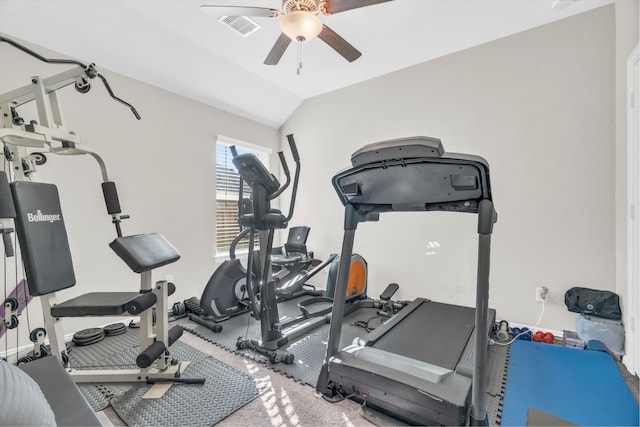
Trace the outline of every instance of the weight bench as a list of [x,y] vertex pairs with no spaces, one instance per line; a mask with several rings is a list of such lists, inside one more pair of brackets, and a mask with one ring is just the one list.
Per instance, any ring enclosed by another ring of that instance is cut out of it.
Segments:
[[[92,292],[58,303],[55,292],[75,286],[76,282],[67,233],[64,223],[57,187],[52,184],[29,182],[15,182],[10,185],[16,212],[15,223],[30,294],[40,297],[46,330],[49,336],[52,354],[59,359],[76,382],[129,382],[144,381],[148,378],[174,378],[180,369],[180,364],[171,365],[168,347],[182,335],[182,328],[178,326],[168,330],[168,296],[175,291],[175,285],[166,281],[152,282],[152,270],[177,261],[180,257],[179,252],[160,234],[143,234],[116,238],[109,246],[135,273],[140,273],[141,283],[139,292]],[[136,359],[137,369],[97,370],[77,370],[68,367],[68,359],[60,318],[66,317],[103,316],[112,316],[133,315],[140,316],[140,353]]]

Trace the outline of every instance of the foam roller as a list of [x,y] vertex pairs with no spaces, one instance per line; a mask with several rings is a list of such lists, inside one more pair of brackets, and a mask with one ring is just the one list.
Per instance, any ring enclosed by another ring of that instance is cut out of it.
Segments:
[[182,336],[183,332],[184,331],[182,327],[178,325],[177,325],[173,327],[168,331],[168,346],[171,346],[175,342]]
[[126,303],[125,308],[127,312],[133,315],[137,315],[141,313],[156,304],[157,300],[156,295],[150,292],[146,292],[148,293],[141,294]]
[[156,341],[148,347],[141,353],[137,356],[136,361],[136,365],[141,368],[146,368],[150,366],[157,359],[163,354],[167,347],[160,341]]

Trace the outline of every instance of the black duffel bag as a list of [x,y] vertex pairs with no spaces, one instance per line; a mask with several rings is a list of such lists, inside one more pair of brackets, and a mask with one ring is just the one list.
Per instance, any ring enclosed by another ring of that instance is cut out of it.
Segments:
[[569,311],[583,314],[587,314],[608,319],[620,320],[622,316],[619,301],[619,297],[616,293],[609,291],[598,290],[580,287],[574,287],[565,292],[565,304]]

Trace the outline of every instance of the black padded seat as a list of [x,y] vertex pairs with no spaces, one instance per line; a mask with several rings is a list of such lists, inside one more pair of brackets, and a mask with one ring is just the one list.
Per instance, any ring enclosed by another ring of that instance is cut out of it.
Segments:
[[140,296],[140,292],[95,292],[82,295],[64,302],[54,305],[51,309],[52,316],[57,317],[105,316],[116,315],[120,315],[128,312],[129,304],[133,302],[135,298]]
[[280,265],[284,265],[294,263],[301,262],[303,259],[303,255],[299,254],[295,255],[272,255],[271,258],[272,263]]
[[157,233],[151,233],[149,234],[144,234],[121,237],[117,238],[109,245],[114,251],[134,272],[139,273],[145,272],[174,262],[180,259],[180,254],[174,246],[163,236]]

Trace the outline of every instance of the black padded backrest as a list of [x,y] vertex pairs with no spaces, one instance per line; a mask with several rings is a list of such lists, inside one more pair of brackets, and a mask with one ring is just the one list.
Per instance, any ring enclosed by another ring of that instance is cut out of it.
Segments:
[[30,295],[36,296],[44,295],[74,286],[76,282],[68,238],[61,209],[57,187],[52,184],[29,182],[15,182],[10,184],[16,211],[16,231],[25,268]]
[[287,254],[294,252],[306,254],[307,253],[306,242],[310,229],[308,226],[297,226],[289,229],[288,238],[285,244],[285,250]]
[[163,236],[157,233],[117,237],[110,245],[114,251],[134,272],[139,273],[145,272],[176,261],[180,258],[180,254],[174,246]]

